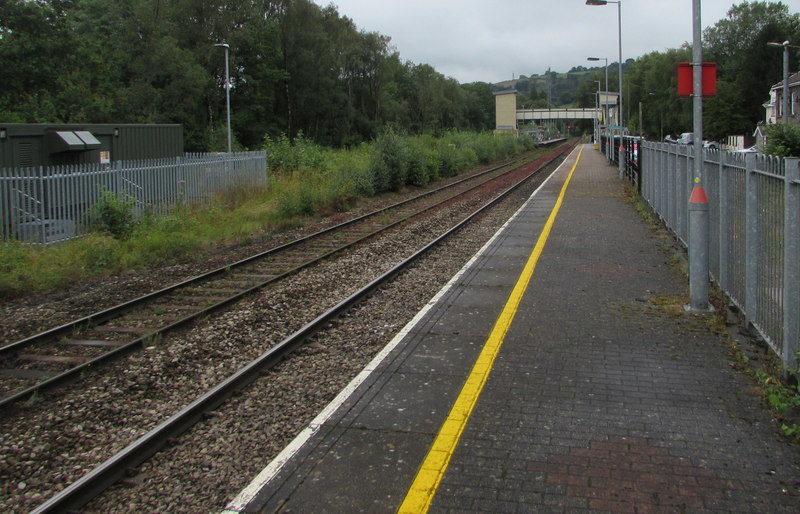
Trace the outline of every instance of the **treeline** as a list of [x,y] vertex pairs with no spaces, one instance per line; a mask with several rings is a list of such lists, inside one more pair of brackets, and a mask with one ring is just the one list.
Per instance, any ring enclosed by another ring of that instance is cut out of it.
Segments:
[[[752,135],[758,122],[766,120],[763,104],[768,103],[771,86],[783,80],[783,51],[766,43],[790,41],[794,44],[800,44],[800,14],[791,12],[788,6],[781,2],[745,2],[731,7],[726,18],[703,32],[703,61],[717,63],[717,96],[704,98],[704,134],[707,139],[721,140],[730,135]],[[692,48],[688,43],[678,49],[650,53],[624,66],[624,99],[625,121],[632,134],[642,133],[654,139],[692,131],[692,99],[677,97],[677,66],[679,62],[692,62]],[[606,80],[598,70],[578,87],[578,101],[580,106],[594,106],[595,80]],[[790,71],[795,73],[800,63],[800,52],[792,51],[790,55]],[[609,90],[619,90],[616,70],[609,74]],[[642,116],[639,123],[639,110],[640,104]]]
[[[495,90],[515,88],[518,92],[518,103],[520,107],[539,108],[570,106],[575,106],[579,101],[580,86],[588,80],[596,80],[598,72],[605,76],[605,67],[588,68],[580,66],[571,69],[564,74],[549,70],[542,75],[534,74],[528,76],[520,75],[519,79],[499,83],[494,86]],[[609,75],[618,73],[617,63],[609,63]],[[634,61],[630,58],[623,67],[624,73]],[[601,88],[605,89],[604,77],[601,81]],[[595,84],[594,90],[598,89]],[[616,79],[613,83],[617,83]]]
[[221,150],[225,148],[225,66],[223,50],[213,44],[226,41],[230,46],[232,128],[237,147],[260,148],[266,136],[303,134],[324,145],[345,146],[374,138],[387,125],[411,134],[438,133],[451,128],[479,130],[494,128],[494,101],[489,83],[461,84],[426,65],[403,61],[383,34],[360,31],[351,19],[340,15],[334,6],[320,7],[307,0],[9,0],[0,3],[0,69],[4,70],[3,86],[0,90],[0,120],[5,122],[146,123],[183,123],[187,150]]

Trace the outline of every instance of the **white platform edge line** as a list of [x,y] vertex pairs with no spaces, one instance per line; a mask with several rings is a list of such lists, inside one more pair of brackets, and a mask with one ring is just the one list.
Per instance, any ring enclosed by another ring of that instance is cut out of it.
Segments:
[[525,202],[495,233],[483,246],[450,280],[395,336],[362,370],[281,452],[232,500],[221,514],[234,514],[241,513],[263,487],[279,473],[281,469],[315,434],[334,412],[342,406],[356,390],[382,362],[416,326],[446,293],[450,291],[460,279],[513,222],[550,180],[569,160],[579,150],[577,146],[559,166],[531,195]]

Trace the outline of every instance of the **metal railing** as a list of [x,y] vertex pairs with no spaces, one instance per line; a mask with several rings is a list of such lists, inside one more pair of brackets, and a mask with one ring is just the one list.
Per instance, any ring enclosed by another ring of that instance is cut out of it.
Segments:
[[[789,369],[796,369],[800,319],[800,192],[800,159],[705,149],[703,153],[702,183],[709,201],[709,265],[711,277],[744,314],[748,324],[756,329]],[[689,241],[688,200],[693,187],[693,146],[649,142],[643,144],[642,179],[642,195],[651,206],[684,245]]]
[[232,188],[266,187],[267,163],[266,151],[229,154],[188,154],[184,157],[136,161],[120,161],[109,164],[87,164],[63,166],[0,169],[0,241],[16,240],[45,244],[71,239],[84,233],[90,222],[89,211],[108,191],[124,202],[131,202],[135,215],[140,216],[146,212],[156,214],[166,213],[177,205],[207,202],[217,194]]
[[601,132],[599,138],[599,150],[605,155],[609,162],[619,164],[619,159],[623,158],[622,174],[634,184],[639,192],[641,192],[641,161],[642,157],[641,146],[645,139],[640,137],[625,135],[621,135],[622,130],[618,130],[608,129]]

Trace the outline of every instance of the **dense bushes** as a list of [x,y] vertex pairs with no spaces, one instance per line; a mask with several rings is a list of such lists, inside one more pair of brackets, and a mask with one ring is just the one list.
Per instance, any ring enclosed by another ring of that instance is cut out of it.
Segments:
[[800,157],[800,127],[790,124],[779,123],[777,124],[768,126],[766,131],[767,139],[766,153],[783,157]]
[[[530,139],[496,135],[489,133],[449,132],[439,139],[428,136],[404,136],[387,129],[370,145],[363,145],[354,150],[347,151],[327,150],[302,137],[290,141],[284,136],[274,140],[268,138],[265,145],[271,170],[279,174],[282,180],[287,180],[287,173],[299,174],[299,182],[281,197],[282,212],[286,215],[310,215],[332,207],[348,204],[352,196],[368,196],[401,189],[407,186],[423,186],[442,177],[453,176],[472,166],[500,160],[530,149],[534,145]],[[345,156],[357,152],[361,160],[353,163]]]
[[246,241],[260,233],[300,224],[308,216],[340,212],[351,208],[358,198],[412,186],[422,186],[443,176],[454,175],[478,163],[484,164],[503,159],[530,148],[532,144],[529,139],[452,131],[439,140],[430,136],[407,137],[387,130],[372,144],[362,144],[348,150],[332,150],[321,147],[301,136],[292,141],[284,137],[266,140],[269,165],[268,187],[264,189],[233,189],[217,196],[213,205],[204,207],[188,204],[178,206],[167,216],[146,216],[142,219],[133,219],[133,204],[127,196],[107,193],[92,213],[95,231],[79,239],[53,246],[35,246],[18,243],[0,243],[0,298],[52,290],[93,277],[111,275],[139,267],[201,258],[205,249],[213,245]]
[[91,228],[96,231],[108,234],[117,239],[123,240],[129,238],[136,226],[134,208],[135,200],[124,192],[119,196],[108,190],[103,190],[99,201],[91,207],[88,213]]

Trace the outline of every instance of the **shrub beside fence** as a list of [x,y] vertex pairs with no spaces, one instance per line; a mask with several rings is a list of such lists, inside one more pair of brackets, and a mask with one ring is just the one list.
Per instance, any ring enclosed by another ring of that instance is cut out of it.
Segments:
[[145,213],[164,214],[178,204],[201,203],[209,201],[217,194],[232,188],[266,187],[267,178],[267,162],[266,151],[229,154],[188,154],[184,157],[141,161],[122,161],[106,164],[0,169],[0,240],[7,241],[12,239],[45,244],[77,237],[86,230],[90,223],[89,211],[107,191],[126,201],[130,201],[137,217]]
[[[768,156],[759,154],[706,150],[703,157],[703,182],[709,201],[709,259],[712,278],[744,314],[747,322],[756,329],[789,369],[796,369],[800,335],[800,192],[800,159]],[[664,143],[644,143],[641,193],[654,210],[685,245],[689,240],[688,201],[693,185],[693,147]]]

